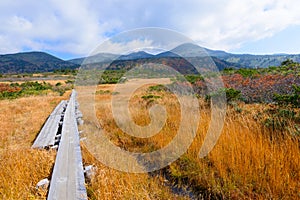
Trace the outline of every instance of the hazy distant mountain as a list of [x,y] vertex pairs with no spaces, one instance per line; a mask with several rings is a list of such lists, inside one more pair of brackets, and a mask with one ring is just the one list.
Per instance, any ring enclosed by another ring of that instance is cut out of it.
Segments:
[[265,68],[271,66],[278,66],[284,61],[288,59],[291,59],[296,62],[300,62],[300,54],[284,54],[262,55],[242,54],[236,54],[228,53],[223,51],[213,50],[206,49],[206,50],[210,56],[214,56],[222,60],[232,63],[236,63],[245,68]]
[[225,60],[220,59],[216,57],[213,56],[211,57],[215,64],[219,70],[223,70],[227,68],[237,69],[245,67],[244,66],[238,63],[230,62],[229,62]]
[[183,57],[207,57],[208,55],[208,54],[205,50],[205,49],[197,45],[189,43],[185,43],[185,44],[180,45],[169,51],[171,51],[171,52],[179,55]]
[[65,61],[46,53],[42,52],[27,52],[25,53],[20,53],[12,54],[0,55],[0,73],[25,73],[46,72],[53,71],[59,69],[67,69],[65,68],[73,69],[79,67],[76,64]]
[[211,56],[221,58],[219,59],[229,57],[232,55],[233,55],[233,54],[225,52],[226,51],[217,50],[213,50],[205,48],[204,48],[207,53]]
[[[279,66],[281,63],[289,58],[296,62],[300,62],[300,54],[294,54],[296,55],[288,54],[260,55],[242,54],[238,54],[228,53],[224,51],[207,49],[208,48],[202,48],[196,45],[189,43],[179,45],[179,46],[169,51],[163,52],[159,54],[155,55],[150,54],[142,51],[129,54],[130,55],[117,55],[109,56],[105,54],[98,54],[99,57],[104,57],[106,62],[119,61],[131,60],[144,59],[170,58],[187,57],[200,57],[211,56],[214,61],[215,61],[218,68],[222,69],[231,67],[236,68],[265,68],[271,66]],[[70,61],[78,64],[82,62],[86,58],[82,58],[78,61],[82,61],[80,62],[74,62],[75,59]],[[95,60],[89,58],[90,63],[94,63]]]
[[203,58],[210,56],[219,70],[222,70],[226,68],[240,68],[244,67],[241,64],[227,61],[225,60],[220,59],[220,57],[225,55],[229,55],[230,54],[223,51],[217,51],[206,49],[190,43],[186,43],[178,46],[175,48],[169,51],[158,54],[158,55],[155,56],[159,58],[174,57],[181,57],[189,59],[194,57]]
[[288,58],[293,60],[296,62],[300,62],[300,54],[294,54],[296,55],[288,54],[284,54],[262,55],[240,54],[236,54],[228,53],[224,51],[217,50],[213,50],[205,48],[201,49],[197,45],[191,44],[187,43],[189,44],[183,44],[177,47],[172,50],[171,51],[175,53],[180,52],[180,55],[185,56],[194,55],[196,55],[200,56],[209,54],[208,55],[219,59],[227,62],[236,64],[236,67],[251,68],[265,68],[271,66],[278,66],[284,61],[288,59]]
[[[240,68],[240,65],[235,63],[231,63],[217,58],[212,56],[210,60],[208,56],[204,57],[196,58],[190,57],[192,58],[187,58],[181,57],[171,52],[165,52],[165,53],[154,56],[150,58],[123,60],[116,59],[107,66],[107,69],[114,70],[118,70],[123,69],[128,70],[138,66],[142,66],[146,64],[160,64],[157,66],[159,69],[159,65],[165,65],[171,67],[177,71],[183,74],[195,74],[204,72],[208,72],[210,70],[214,70],[214,67],[211,65],[213,60],[218,70],[222,70],[226,68],[236,68],[234,69]],[[199,73],[197,70],[191,63],[198,63],[197,66],[200,66]],[[95,66],[100,66],[96,64]]]
[[165,51],[167,52],[163,52],[154,56],[157,58],[168,58],[166,57],[170,58],[181,57],[179,55],[170,51]]
[[138,59],[153,58],[154,56],[154,55],[147,53],[143,51],[139,51],[137,52],[131,53],[127,55],[122,55],[117,58],[117,60],[134,60]]
[[147,53],[143,51],[138,51],[140,52],[136,52],[126,55],[121,55],[106,53],[101,53],[91,56],[80,58],[79,58],[68,60],[70,62],[81,65],[82,64],[100,63],[103,62],[111,62],[115,60],[133,60],[146,58],[150,58],[154,56],[154,55]]
[[259,55],[241,54],[229,54],[226,56],[219,57],[219,58],[229,62],[236,63],[237,63],[246,68],[265,68],[271,66],[278,66],[284,61],[288,59],[291,59],[296,62],[300,62],[300,54],[293,55],[289,54],[284,54],[264,55]]
[[[284,60],[291,59],[296,62],[300,62],[300,54],[290,55],[292,54],[257,55],[245,54],[236,54],[228,53],[224,51],[202,48],[196,45],[187,43],[188,44],[183,44],[171,50],[155,55],[142,51],[131,53],[127,55],[119,55],[107,53],[101,53],[91,56],[83,58],[78,58],[66,61],[43,52],[31,52],[12,54],[0,55],[0,73],[25,73],[44,72],[53,71],[57,69],[73,69],[79,67],[82,63],[86,64],[101,63],[112,63],[111,66],[115,69],[125,67],[126,69],[126,63],[131,65],[135,62],[142,63],[152,61],[159,63],[163,61],[169,63],[177,69],[185,71],[183,68],[187,66],[186,62],[183,62],[182,58],[192,57],[205,57],[210,56],[220,70],[227,68],[263,68],[271,66],[279,66]],[[174,59],[173,61],[169,59]]]
[[85,64],[97,63],[102,62],[110,62],[118,58],[121,55],[106,53],[101,53],[87,57],[79,58],[68,60],[69,62],[80,65],[84,63]]

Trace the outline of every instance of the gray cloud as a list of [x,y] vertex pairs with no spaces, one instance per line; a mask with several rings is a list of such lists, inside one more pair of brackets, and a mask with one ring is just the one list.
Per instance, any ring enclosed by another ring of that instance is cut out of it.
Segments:
[[54,0],[36,1],[32,0],[22,1],[14,1],[2,0],[0,4],[0,53],[6,53],[27,50],[44,50],[81,55],[88,54],[99,44],[109,37],[122,31],[144,27],[160,27],[173,29],[182,33],[199,43],[208,47],[229,50],[239,47],[243,43],[269,37],[291,25],[300,24],[300,13],[298,9],[300,5],[299,0],[264,0],[260,1],[250,0],[193,0],[179,1],[155,0],[151,1],[135,0],[105,0],[97,1],[87,0],[83,1],[77,0],[70,0],[64,1]]

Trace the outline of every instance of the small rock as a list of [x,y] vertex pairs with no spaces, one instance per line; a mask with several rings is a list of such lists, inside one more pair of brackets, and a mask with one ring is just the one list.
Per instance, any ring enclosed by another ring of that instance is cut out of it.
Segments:
[[78,125],[83,125],[84,121],[80,118],[78,118],[77,121]]
[[54,145],[54,146],[49,147],[52,149],[58,149],[58,145]]
[[87,180],[87,181],[91,181],[93,177],[95,174],[96,167],[95,167],[92,165],[87,165],[89,166],[85,166],[84,169],[84,173]]
[[46,178],[41,180],[37,183],[36,188],[36,189],[40,189],[47,190],[48,186],[49,186],[49,182],[51,182]]

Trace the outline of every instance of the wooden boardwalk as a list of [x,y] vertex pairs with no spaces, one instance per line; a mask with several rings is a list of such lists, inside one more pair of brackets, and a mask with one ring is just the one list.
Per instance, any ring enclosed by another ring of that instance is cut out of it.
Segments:
[[47,199],[50,200],[60,200],[87,199],[87,194],[85,186],[85,182],[80,145],[79,135],[77,123],[81,122],[82,113],[78,109],[78,104],[76,100],[76,91],[73,90],[69,101],[61,101],[48,118],[32,146],[32,148],[49,148],[58,145],[58,149],[50,183]]
[[50,187],[47,199],[51,200],[54,199],[60,200],[79,199],[87,199],[87,195],[85,185],[84,175],[81,152],[80,145],[78,128],[77,126],[76,111],[75,107],[76,103],[76,93],[74,89],[73,91],[64,115],[61,138],[59,145],[54,167],[50,183]]
[[62,123],[62,122],[64,111],[67,105],[67,101],[62,100],[57,106],[50,115],[44,125],[37,137],[32,146],[32,148],[41,148],[52,147],[55,145],[56,141],[57,134],[59,129],[60,123]]

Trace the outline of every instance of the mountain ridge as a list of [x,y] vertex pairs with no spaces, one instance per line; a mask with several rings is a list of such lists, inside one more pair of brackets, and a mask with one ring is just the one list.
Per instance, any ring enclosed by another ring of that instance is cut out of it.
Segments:
[[[265,68],[271,66],[278,66],[284,61],[288,59],[292,59],[296,62],[300,62],[300,54],[286,54],[282,53],[272,54],[259,55],[251,54],[239,54],[229,53],[225,51],[219,50],[213,50],[206,48],[201,48],[196,45],[187,43],[180,45],[169,51],[162,52],[158,54],[154,55],[150,54],[154,58],[172,57],[188,56],[203,56],[207,55],[215,58],[224,62],[229,63],[240,68]],[[115,60],[130,60],[141,59],[145,57],[138,57],[140,56],[135,57],[130,54],[126,55],[119,55],[123,59],[116,59],[119,57],[115,55],[114,59],[106,60],[111,62]],[[196,52],[189,52],[194,49]],[[72,60],[68,60],[73,63],[73,58]],[[138,52],[134,52],[134,54],[138,54]],[[85,58],[81,58],[82,62]]]
[[8,74],[11,73],[27,73],[48,72],[53,71],[59,69],[64,69],[68,68],[70,69],[74,69],[78,67],[76,64],[66,61],[44,52],[34,51],[32,52],[24,52],[13,54],[8,54],[0,55],[0,73]]
[[162,52],[155,55],[142,51],[134,52],[126,55],[122,55],[107,53],[101,53],[87,57],[77,58],[69,60],[64,60],[45,52],[37,51],[16,53],[14,54],[4,54],[0,55],[0,74],[19,73],[27,73],[48,72],[60,69],[76,69],[82,64],[88,64],[105,62],[108,63],[115,61],[124,62],[129,60],[169,58],[191,56],[189,57],[198,56],[210,56],[220,70],[227,68],[265,68],[271,66],[279,66],[284,60],[291,59],[296,62],[300,62],[300,54],[284,54],[282,53],[266,55],[242,54],[235,54],[220,50],[213,50],[205,48],[202,48],[196,45],[187,43],[180,45],[169,51]]

